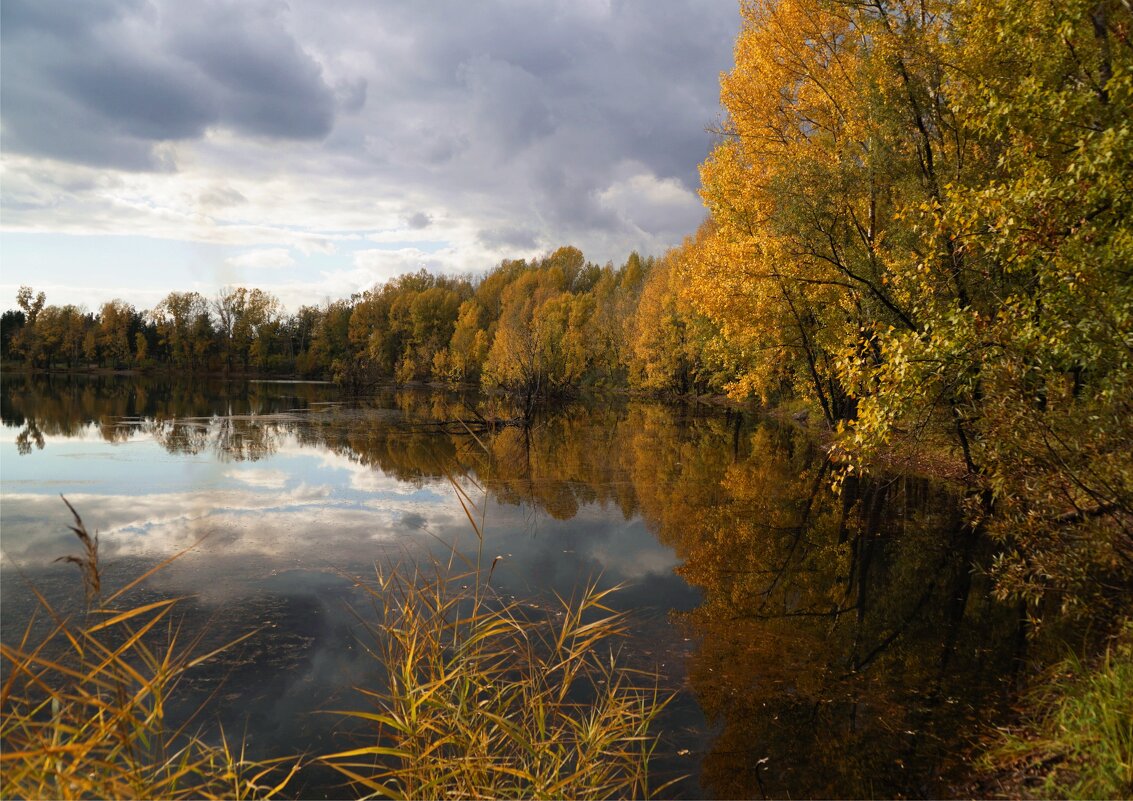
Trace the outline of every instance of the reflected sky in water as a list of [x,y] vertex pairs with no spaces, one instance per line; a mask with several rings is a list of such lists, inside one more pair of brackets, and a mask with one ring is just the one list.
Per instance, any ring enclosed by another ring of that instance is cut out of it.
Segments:
[[[183,548],[196,547],[146,583],[150,595],[189,595],[183,611],[218,642],[257,627],[263,631],[192,679],[190,695],[221,694],[221,721],[249,733],[254,755],[345,748],[342,731],[317,710],[352,703],[352,687],[373,681],[374,667],[361,652],[350,607],[363,600],[355,585],[379,563],[446,559],[452,547],[473,559],[479,541],[457,499],[456,481],[483,514],[485,562],[501,556],[491,584],[536,615],[553,615],[553,593],[569,597],[585,581],[626,585],[613,601],[636,621],[624,655],[632,665],[653,670],[679,695],[666,713],[657,769],[661,775],[691,774],[669,792],[694,797],[940,795],[974,720],[997,704],[1025,645],[1012,612],[992,604],[979,567],[991,558],[966,534],[953,491],[907,475],[848,483],[842,497],[831,493],[832,468],[824,452],[799,427],[703,407],[616,400],[549,411],[529,433],[510,427],[479,439],[437,429],[434,421],[466,416],[468,408],[508,417],[501,400],[436,391],[383,389],[363,398],[345,398],[332,386],[297,383],[173,382],[150,378],[4,376],[1,383],[0,514],[5,640],[19,625],[32,600],[16,567],[53,598],[75,598],[79,576],[72,566],[51,561],[77,549],[60,493],[99,531],[111,586]],[[303,795],[343,795],[316,773],[304,779]]]
[[[0,448],[0,519],[5,637],[10,636],[33,602],[16,568],[54,599],[76,594],[77,570],[53,560],[78,548],[61,493],[99,534],[101,555],[111,587],[183,548],[193,549],[147,582],[151,594],[192,596],[181,608],[219,642],[255,626],[270,632],[222,658],[190,686],[200,695],[220,690],[227,701],[219,714],[230,726],[249,727],[252,747],[263,754],[315,749],[337,737],[333,724],[314,710],[348,703],[352,686],[365,684],[373,669],[359,654],[349,606],[361,602],[355,581],[373,575],[375,563],[445,560],[453,547],[471,561],[480,545],[452,484],[456,481],[477,505],[474,514],[483,527],[485,560],[501,556],[491,582],[502,594],[523,599],[532,615],[553,607],[553,592],[567,598],[588,580],[625,585],[615,604],[638,614],[640,639],[634,658],[639,666],[665,671],[669,684],[680,684],[686,639],[667,623],[669,610],[693,608],[701,595],[673,572],[678,560],[671,546],[660,543],[642,518],[580,482],[539,469],[550,454],[532,454],[528,443],[487,453],[471,439],[421,429],[420,423],[445,412],[447,400],[430,393],[386,394],[356,402],[338,400],[332,387],[296,384],[210,388],[196,393],[155,382],[151,390],[126,391],[127,381],[106,379],[23,383],[7,377],[4,387],[4,433]],[[331,793],[316,775],[307,793]]]
[[[443,552],[448,544],[467,552],[475,548],[475,535],[447,477],[429,477],[406,481],[386,475],[378,468],[300,439],[289,430],[273,431],[271,445],[253,461],[225,461],[212,447],[195,454],[171,453],[143,425],[122,424],[130,433],[119,441],[107,442],[93,425],[66,436],[47,436],[44,448],[21,456],[10,438],[1,449],[3,500],[0,515],[5,561],[33,570],[74,549],[68,529],[69,513],[58,497],[63,493],[91,526],[99,530],[104,558],[137,557],[160,558],[199,542],[192,558],[229,562],[248,559],[267,572],[291,564],[353,570],[397,553]],[[607,582],[640,581],[651,574],[670,575],[677,562],[671,548],[658,543],[638,517],[626,519],[620,510],[597,504],[583,506],[569,521],[558,521],[536,508],[495,503],[467,477],[455,478],[480,505],[485,505],[486,545],[508,555],[497,571],[502,581],[512,574],[539,586],[568,589],[580,575],[603,573]],[[288,427],[303,427],[305,421],[288,421]]]

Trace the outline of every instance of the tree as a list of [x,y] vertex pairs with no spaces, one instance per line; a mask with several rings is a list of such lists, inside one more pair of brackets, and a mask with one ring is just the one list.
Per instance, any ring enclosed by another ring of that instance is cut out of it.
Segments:
[[82,310],[73,305],[60,306],[45,306],[37,313],[35,326],[42,354],[47,366],[51,367],[57,359],[62,359],[71,369],[77,366],[83,353],[83,346],[88,328],[93,326],[93,319],[88,317]]
[[133,306],[121,300],[116,299],[103,304],[99,314],[99,324],[94,337],[97,348],[103,360],[114,366],[124,366],[132,362],[132,351],[131,346],[132,334],[136,332],[138,315]]
[[259,366],[264,363],[280,312],[280,303],[272,294],[259,289],[235,288],[223,289],[214,300],[212,306],[217,318],[222,353],[226,368],[231,370],[235,359],[239,359],[243,370],[247,370],[254,358]]
[[944,303],[938,278],[910,259],[895,274],[895,284],[912,298],[925,325],[922,336],[897,331],[885,338],[886,368],[863,374],[871,387],[852,445],[869,453],[932,413],[923,399],[949,397],[965,461],[987,495],[988,531],[1006,546],[997,568],[1001,593],[1029,599],[1034,608],[1055,597],[1062,607],[1093,608],[1113,602],[1133,575],[1133,473],[1128,456],[1133,449],[1133,276],[1133,202],[1128,191],[1133,182],[1133,49],[1127,36],[1133,19],[1127,4],[1078,0],[1050,5],[1018,5],[998,0],[963,0],[954,4],[955,34],[948,61],[956,65],[947,82],[959,140],[969,142],[973,156],[966,180],[941,186],[939,199],[914,211],[917,224],[956,269],[942,277],[960,283]]
[[14,336],[11,343],[13,352],[19,355],[33,366],[36,366],[43,357],[42,342],[37,326],[38,318],[46,303],[46,297],[42,291],[34,295],[31,287],[21,286],[17,295],[17,302],[23,313],[24,322]]
[[680,260],[685,252],[675,249],[656,262],[648,274],[632,315],[627,321],[627,359],[629,366],[629,379],[632,385],[650,391],[687,393],[721,388],[709,367],[709,348],[717,333],[708,320],[694,311],[680,289],[679,276]]
[[[1127,3],[1087,0],[1039,6],[995,0],[848,3],[831,0],[746,1],[733,71],[722,78],[723,138],[701,170],[710,219],[680,253],[685,300],[715,323],[740,367],[733,394],[799,395],[813,402],[838,434],[835,447],[854,468],[867,468],[882,453],[931,447],[937,457],[956,459],[968,477],[966,547],[989,533],[1003,542],[1000,590],[1036,602],[1056,592],[1064,605],[1112,598],[1133,572],[1132,408],[1133,283],[1130,274],[1133,167],[1133,50],[1128,35],[1133,17]],[[657,312],[652,296],[642,309]]]
[[0,318],[0,358],[6,361],[16,356],[13,343],[19,333],[26,323],[27,319],[26,315],[23,311],[7,310]]
[[556,357],[552,332],[556,323],[561,321],[561,316],[552,314],[552,308],[543,311],[544,304],[561,295],[564,277],[562,271],[532,269],[522,274],[504,288],[500,296],[501,313],[483,372],[484,380],[490,385],[499,386],[516,392],[522,397],[525,409],[530,411],[535,399],[558,389],[553,383],[552,365]]
[[351,360],[350,328],[354,307],[347,301],[327,302],[323,309],[317,310],[318,318],[313,327],[307,363],[313,367],[334,371],[334,364],[345,365]]
[[203,366],[211,341],[212,327],[207,300],[197,292],[171,292],[148,314],[156,329],[162,346],[166,349],[171,363],[182,368],[193,369]]

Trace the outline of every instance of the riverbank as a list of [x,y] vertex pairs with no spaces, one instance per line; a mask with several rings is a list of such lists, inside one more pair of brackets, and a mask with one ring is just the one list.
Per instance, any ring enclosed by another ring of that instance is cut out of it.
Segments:
[[954,791],[956,797],[1020,799],[1059,798],[1133,798],[1133,619],[1125,619],[1099,652],[1086,659],[1071,654],[1036,675],[1021,695],[1014,716],[1005,726],[989,729],[973,755],[973,776]]

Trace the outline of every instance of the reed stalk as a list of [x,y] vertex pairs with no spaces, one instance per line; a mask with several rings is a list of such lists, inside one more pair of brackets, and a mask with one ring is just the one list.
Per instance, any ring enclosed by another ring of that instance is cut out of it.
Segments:
[[368,707],[335,712],[362,728],[367,744],[321,757],[322,761],[343,774],[361,798],[649,798],[670,785],[653,786],[648,768],[658,740],[650,729],[672,697],[659,689],[657,677],[623,666],[616,643],[627,633],[627,616],[609,607],[608,599],[619,587],[603,589],[591,581],[574,598],[559,598],[549,614],[532,615],[530,607],[502,597],[490,586],[497,559],[485,568],[482,513],[456,479],[449,478],[477,536],[477,550],[465,572],[453,571],[453,561],[376,567],[374,579],[360,583],[373,610],[370,616],[357,615],[365,632],[365,646],[383,680],[376,689],[361,689]]
[[17,644],[0,643],[4,677],[0,693],[0,797],[13,799],[132,798],[269,798],[279,794],[299,767],[279,760],[257,763],[245,759],[241,744],[231,744],[221,731],[218,745],[185,728],[167,726],[166,706],[185,674],[253,633],[202,654],[200,637],[185,637],[174,615],[180,597],[135,605],[126,602],[129,591],[177,558],[177,554],[103,599],[96,538],[88,533],[77,512],[68,504],[76,523],[71,527],[85,549],[82,557],[64,557],[81,568],[88,608],[80,615],[63,615],[31,584],[38,606]]

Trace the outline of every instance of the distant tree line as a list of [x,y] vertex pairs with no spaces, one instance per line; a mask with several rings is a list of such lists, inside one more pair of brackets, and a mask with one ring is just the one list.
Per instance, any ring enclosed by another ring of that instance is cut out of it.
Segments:
[[725,365],[709,356],[716,329],[682,300],[674,285],[672,258],[655,259],[632,253],[622,266],[592,264],[576,247],[562,247],[539,260],[506,260],[476,280],[420,272],[403,275],[357,295],[288,313],[270,292],[242,287],[226,288],[210,299],[197,292],[171,292],[151,310],[140,310],[121,300],[107,301],[95,314],[73,305],[47,305],[44,293],[23,286],[17,297],[18,310],[5,312],[2,323],[3,359],[34,368],[176,369],[181,371],[286,374],[333,379],[356,387],[385,382],[481,383],[519,393],[525,400],[568,393],[578,387],[628,387],[678,393],[721,391],[730,376]]

